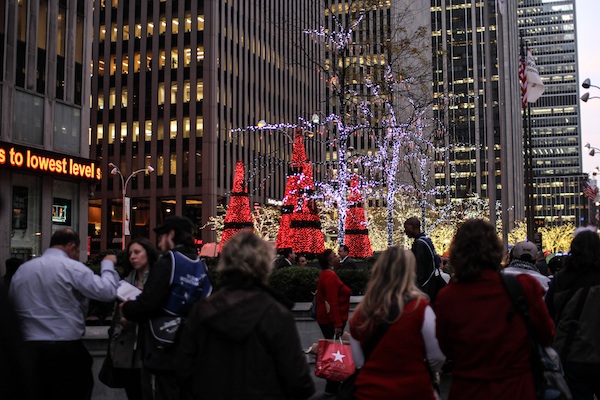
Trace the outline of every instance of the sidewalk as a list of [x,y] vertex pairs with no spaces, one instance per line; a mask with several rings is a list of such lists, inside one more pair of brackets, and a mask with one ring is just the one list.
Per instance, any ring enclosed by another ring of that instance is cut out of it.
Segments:
[[[336,398],[332,396],[324,396],[325,380],[315,377],[313,373],[313,379],[315,383],[316,389],[316,394],[309,399],[312,400],[332,400]],[[447,374],[442,374],[440,385],[441,397],[442,400],[446,400],[448,396],[449,389],[451,380],[451,375]],[[311,371],[314,371],[314,362],[310,365],[311,367]]]

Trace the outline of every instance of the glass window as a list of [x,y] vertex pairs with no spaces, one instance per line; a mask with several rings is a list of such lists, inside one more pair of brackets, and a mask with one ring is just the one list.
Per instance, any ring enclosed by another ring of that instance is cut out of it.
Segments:
[[165,102],[165,83],[163,82],[159,82],[158,87],[158,103],[159,105],[163,105]]
[[196,126],[196,136],[198,137],[202,137],[203,135],[203,118],[201,117],[197,117]]
[[100,144],[103,138],[103,134],[104,128],[103,130],[103,125],[98,125],[97,128],[97,143]]
[[58,180],[54,180],[53,185],[52,223],[52,228],[53,232],[62,228],[69,227],[77,231],[79,226],[79,184]]
[[115,124],[114,123],[110,123],[108,129],[108,138],[109,144],[110,144],[114,143],[116,136]]
[[11,256],[27,260],[37,256],[41,255],[41,203],[42,199],[41,188],[41,179],[35,176],[15,173],[12,177],[13,181],[12,192],[12,234],[10,240]]
[[200,15],[197,17],[198,23],[198,31],[203,31],[204,29],[204,15]]
[[171,120],[170,123],[170,137],[171,139],[175,139],[177,136],[178,127],[177,126],[177,121],[175,120]]
[[191,13],[190,11],[186,11],[185,16],[184,32],[191,32]]
[[165,16],[161,16],[159,20],[159,35],[161,35],[165,34],[166,30],[166,18]]
[[115,107],[116,101],[116,90],[115,88],[111,88],[109,92],[109,109],[113,109]]
[[121,124],[120,135],[120,141],[123,142],[124,142],[127,136],[128,132],[127,128],[127,124],[126,122],[122,122]]
[[171,68],[173,68],[174,69],[178,67],[178,61],[179,63],[178,56],[178,51],[177,49],[173,49],[172,51],[171,49]]
[[174,18],[173,20],[172,18],[172,34],[178,34],[179,28],[179,22],[178,18]]
[[146,121],[145,122],[145,138],[146,140],[150,140],[152,136],[152,121],[148,120]]
[[176,84],[172,84],[171,87],[170,100],[171,104],[176,104],[177,102],[177,86]]
[[176,175],[177,173],[177,155],[175,154],[171,154],[170,157],[170,174],[172,175]]
[[199,62],[203,60],[204,58],[204,50],[203,46],[198,46],[197,49],[197,61]]
[[15,91],[14,100],[13,125],[13,139],[17,141],[41,145],[43,144],[43,121],[44,109],[43,98],[19,91]]
[[203,98],[203,81],[199,80],[197,82],[197,86],[196,101],[201,101]]
[[[103,94],[99,94],[97,98],[98,100],[98,108],[99,110],[103,110],[104,108],[104,98]],[[91,104],[92,104],[91,100],[90,103]]]
[[54,144],[53,148],[57,151],[72,154],[80,154],[80,144],[81,140],[80,136],[81,114],[81,109],[58,103],[56,103],[55,108]]
[[134,121],[133,124],[133,135],[134,133],[133,140],[134,142],[138,142],[139,140],[140,130],[139,123],[138,121]]
[[190,136],[191,125],[189,117],[184,117],[183,122],[184,127],[183,132],[183,137],[185,138],[189,138]]

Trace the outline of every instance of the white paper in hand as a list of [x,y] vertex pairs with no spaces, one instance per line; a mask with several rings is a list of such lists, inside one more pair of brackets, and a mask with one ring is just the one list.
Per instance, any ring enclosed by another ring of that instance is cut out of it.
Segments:
[[123,280],[120,280],[119,285],[117,291],[117,296],[121,301],[134,300],[141,292],[141,290],[127,282]]

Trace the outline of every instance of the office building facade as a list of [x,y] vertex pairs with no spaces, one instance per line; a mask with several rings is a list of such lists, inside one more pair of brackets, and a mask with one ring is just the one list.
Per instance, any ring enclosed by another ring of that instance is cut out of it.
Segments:
[[[151,228],[172,214],[189,216],[198,228],[197,237],[205,242],[215,240],[215,233],[208,228],[202,229],[209,217],[217,215],[217,204],[225,204],[232,185],[236,160],[242,160],[246,166],[247,184],[252,201],[260,204],[282,199],[294,131],[290,129],[253,130],[261,119],[271,126],[286,123],[297,123],[299,117],[309,118],[317,108],[319,76],[309,59],[318,56],[315,46],[302,31],[308,27],[318,26],[320,2],[300,1],[296,2],[263,0],[255,2],[176,0],[132,1],[98,0],[94,12],[94,32],[90,153],[107,171],[113,162],[125,176],[152,165],[153,173],[136,175],[126,187],[126,195],[131,198],[130,236],[152,236]],[[103,180],[90,204],[90,229],[96,248],[119,247],[122,233],[122,186],[118,175]],[[309,149],[309,155],[317,159],[316,149]]]
[[519,0],[518,5],[518,23],[524,44],[530,49],[545,86],[545,92],[539,100],[531,105],[531,133],[533,154],[534,190],[534,216],[538,225],[550,226],[570,222],[576,226],[588,224],[587,200],[582,194],[584,177],[582,173],[581,136],[579,108],[579,85],[577,79],[577,47],[575,5],[575,0],[546,1],[540,0]]
[[[0,260],[14,257],[26,260],[40,255],[48,247],[51,234],[59,228],[68,227],[82,233],[81,258],[85,259],[86,249],[85,234],[87,230],[87,204],[90,187],[101,179],[101,170],[96,162],[88,158],[89,147],[88,142],[90,88],[88,74],[91,56],[92,6],[90,2],[73,0],[38,0],[24,1],[11,0],[0,2],[0,182],[3,189],[0,195]],[[0,275],[5,266],[0,265]]]
[[524,218],[523,140],[520,111],[520,90],[518,84],[518,51],[516,5],[507,1],[505,14],[496,13],[495,2],[478,2],[467,0],[440,1],[436,0],[431,2],[433,63],[434,110],[440,124],[439,150],[435,174],[436,187],[442,195],[438,197],[438,203],[445,204],[476,195],[490,200],[490,210],[495,210],[497,203],[501,204],[502,216],[491,211],[490,218],[494,222],[501,219],[505,228],[510,229],[516,221]]

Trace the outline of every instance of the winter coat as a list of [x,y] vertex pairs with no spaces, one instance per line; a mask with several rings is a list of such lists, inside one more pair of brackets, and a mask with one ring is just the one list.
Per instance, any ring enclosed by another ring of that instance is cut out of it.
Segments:
[[344,284],[333,270],[329,269],[324,269],[319,276],[317,286],[317,310],[316,319],[319,324],[332,324],[336,328],[344,326],[348,319],[350,303],[351,290]]
[[[435,308],[437,319],[436,329],[440,347],[448,359],[454,361],[452,384],[448,400],[471,399],[523,400],[536,398],[530,357],[531,351],[529,333],[522,317],[514,311],[512,302],[497,272],[490,270],[483,270],[478,278],[467,282],[453,281],[439,292]],[[554,324],[543,302],[543,289],[535,279],[524,273],[516,275],[529,306],[531,322],[538,335],[541,345],[546,346],[551,345],[554,332]]]
[[556,323],[556,333],[553,347],[562,355],[569,328],[575,317],[575,310],[580,297],[586,284],[590,284],[590,289],[587,295],[568,354],[562,361],[567,362],[575,362],[600,365],[600,314],[597,310],[600,306],[600,272],[591,271],[586,273],[572,268],[567,268],[558,272],[554,278],[547,296],[546,301],[549,306],[550,312]]
[[307,399],[315,392],[314,384],[302,349],[294,318],[290,310],[292,303],[263,286],[246,283],[242,284],[226,285],[210,297],[197,302],[191,312],[182,332],[177,360],[177,374],[183,393],[182,399],[262,399],[266,400],[283,399]]

